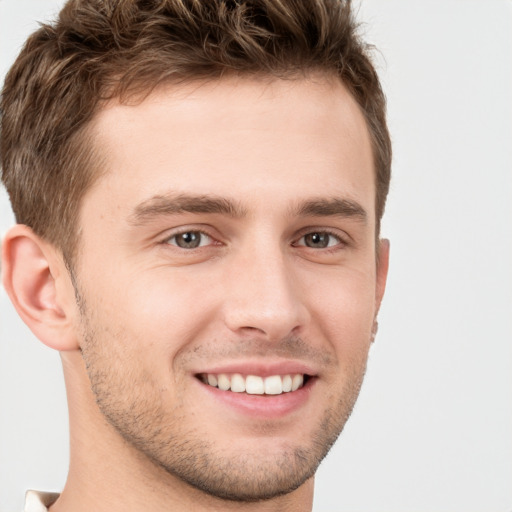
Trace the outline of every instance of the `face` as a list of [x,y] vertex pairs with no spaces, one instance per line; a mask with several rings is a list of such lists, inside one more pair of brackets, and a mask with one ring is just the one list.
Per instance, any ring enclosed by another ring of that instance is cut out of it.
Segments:
[[384,286],[385,272],[376,260],[373,162],[369,136],[362,114],[342,84],[320,76],[311,79],[287,80],[224,79],[214,82],[161,89],[136,106],[111,104],[97,118],[93,131],[106,158],[107,171],[84,198],[81,213],[81,252],[75,271],[81,318],[80,341],[93,393],[104,417],[129,444],[172,476],[212,495],[233,500],[258,500],[290,492],[311,477],[342,429],[356,399],[364,374],[373,324]]

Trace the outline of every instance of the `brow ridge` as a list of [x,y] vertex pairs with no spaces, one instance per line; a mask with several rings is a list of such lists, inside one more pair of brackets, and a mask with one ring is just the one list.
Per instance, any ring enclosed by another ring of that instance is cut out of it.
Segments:
[[[223,214],[235,218],[241,218],[247,216],[247,210],[238,203],[230,199],[207,194],[197,195],[168,193],[156,195],[144,201],[135,207],[129,219],[130,223],[134,225],[142,225],[159,216],[187,213],[208,214]],[[292,216],[305,216],[322,217],[334,216],[346,218],[354,218],[361,221],[366,222],[368,216],[366,210],[357,202],[350,199],[333,197],[313,199],[300,202],[290,212]]]
[[206,194],[200,195],[181,194],[166,194],[156,195],[144,201],[135,207],[129,219],[131,224],[142,225],[158,216],[188,213],[224,214],[236,218],[244,217],[247,212],[241,205],[229,199]]
[[333,197],[331,198],[322,198],[309,200],[299,203],[293,213],[298,216],[314,216],[312,217],[334,216],[346,218],[354,218],[365,223],[367,222],[368,216],[367,211],[357,202],[353,200],[344,198]]

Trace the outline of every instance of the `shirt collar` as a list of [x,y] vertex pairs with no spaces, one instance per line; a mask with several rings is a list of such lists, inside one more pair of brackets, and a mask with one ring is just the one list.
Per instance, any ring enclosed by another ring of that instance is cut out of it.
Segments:
[[49,492],[43,492],[30,490],[26,492],[25,499],[25,505],[24,512],[47,512],[49,507],[56,501],[60,494]]

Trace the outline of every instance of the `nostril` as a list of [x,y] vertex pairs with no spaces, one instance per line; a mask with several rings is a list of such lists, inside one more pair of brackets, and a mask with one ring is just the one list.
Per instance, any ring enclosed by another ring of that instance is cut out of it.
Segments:
[[265,334],[265,332],[263,329],[251,326],[242,326],[240,329],[241,332],[245,332],[244,331],[250,334],[259,333]]

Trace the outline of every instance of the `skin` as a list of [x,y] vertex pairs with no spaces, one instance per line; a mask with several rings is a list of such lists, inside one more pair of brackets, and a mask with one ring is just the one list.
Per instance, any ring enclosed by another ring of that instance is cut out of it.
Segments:
[[[21,225],[10,231],[4,245],[5,285],[21,315],[43,342],[62,352],[70,412],[71,456],[68,483],[51,511],[120,510],[169,510],[311,510],[315,469],[343,428],[359,392],[387,274],[388,244],[382,241],[376,249],[374,169],[369,134],[358,105],[339,81],[320,75],[295,80],[224,78],[220,81],[160,88],[138,105],[107,104],[91,127],[105,158],[106,171],[82,200],[80,219],[80,253],[71,278],[58,251]],[[199,380],[198,375],[228,368],[243,373],[284,374],[290,367],[303,369],[312,378],[299,395],[253,398],[237,394],[233,402]],[[198,248],[182,246],[191,236],[200,240]],[[265,399],[268,409],[253,405]]]

